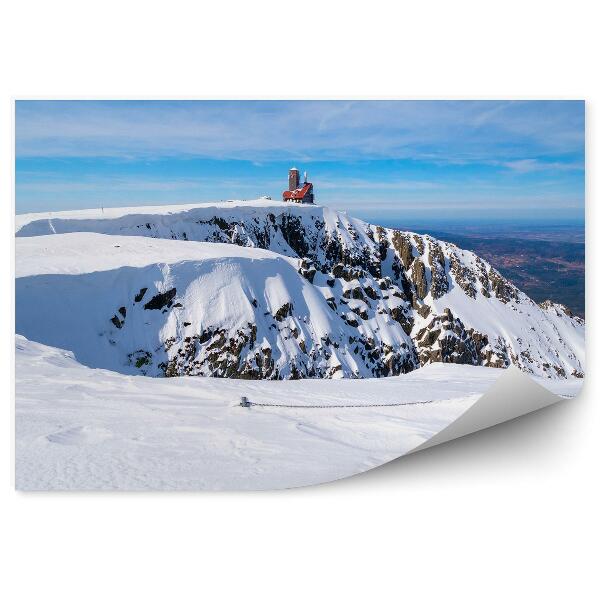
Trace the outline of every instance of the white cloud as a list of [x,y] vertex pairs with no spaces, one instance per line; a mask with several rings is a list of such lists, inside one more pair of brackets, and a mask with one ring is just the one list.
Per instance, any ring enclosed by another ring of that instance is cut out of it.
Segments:
[[573,170],[583,170],[584,166],[578,163],[554,162],[544,162],[537,159],[527,158],[528,159],[523,159],[501,163],[501,165],[517,173],[527,173],[550,170],[558,170],[562,171]]

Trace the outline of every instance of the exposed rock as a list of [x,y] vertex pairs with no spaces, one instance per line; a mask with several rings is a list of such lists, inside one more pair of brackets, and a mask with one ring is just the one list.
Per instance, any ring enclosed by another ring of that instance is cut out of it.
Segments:
[[274,317],[277,321],[281,322],[285,318],[291,315],[293,310],[293,305],[290,303],[286,303],[278,309],[275,314]]
[[312,261],[308,261],[303,259],[300,264],[298,271],[301,275],[307,279],[311,283],[313,283],[317,270]]
[[413,264],[412,271],[411,279],[415,287],[416,293],[416,297],[421,300],[424,299],[427,294],[427,283],[426,272],[425,267],[423,263],[420,259],[416,259]]
[[518,302],[518,295],[514,286],[501,276],[495,269],[491,268],[488,275],[491,288],[497,298],[502,302],[507,303],[512,300]]
[[421,236],[413,234],[412,237],[419,253],[422,257],[425,251],[425,246],[423,236]]
[[413,246],[410,240],[410,236],[408,234],[398,231],[394,231],[392,235],[392,241],[394,248],[398,254],[403,266],[405,270],[409,269],[414,259],[413,252]]
[[359,322],[352,316],[350,316],[346,314],[345,317],[346,323],[351,326],[353,327],[357,327],[359,326]]
[[389,244],[387,237],[386,231],[382,226],[377,226],[376,229],[377,237],[379,245],[378,248],[380,261],[386,261],[387,255]]
[[144,287],[145,288],[141,288],[139,292],[135,295],[134,300],[136,303],[140,302],[143,298],[148,288]]
[[329,297],[325,299],[332,310],[337,311],[337,305],[335,300],[333,297]]
[[355,308],[351,308],[352,312],[353,312],[359,316],[364,320],[368,320],[368,314],[363,308],[359,307],[353,307]]
[[115,315],[109,320],[119,329],[121,329],[123,325],[123,322]]
[[447,362],[459,364],[487,365],[497,356],[490,349],[487,336],[472,329],[467,329],[459,318],[455,318],[450,310],[446,309],[442,315],[433,316],[426,327],[422,328],[415,337],[417,343],[419,360],[421,365],[433,362]]
[[128,354],[129,363],[135,366],[136,368],[141,369],[152,364],[152,353],[148,351],[140,349],[132,353]]
[[424,304],[420,304],[422,305],[417,305],[416,309],[418,313],[421,317],[426,318],[428,317],[431,311],[431,309],[428,305]]
[[477,294],[476,284],[477,278],[476,274],[470,269],[460,262],[457,256],[453,253],[450,259],[450,269],[455,281],[468,296],[472,298],[475,298]]
[[176,294],[176,287],[167,291],[156,295],[148,302],[144,305],[144,309],[149,310],[160,310],[165,307],[171,307],[172,301]]
[[379,295],[374,288],[368,285],[367,285],[363,287],[365,293],[370,299],[374,300],[378,300],[380,297]]
[[406,334],[410,334],[414,323],[414,319],[408,315],[406,313],[403,309],[398,307],[395,307],[390,310],[390,316],[396,321],[401,324],[403,329]]
[[429,243],[429,262],[431,274],[431,294],[434,299],[439,299],[448,291],[449,283],[446,274],[446,262],[444,254],[440,246],[437,242],[431,241]]

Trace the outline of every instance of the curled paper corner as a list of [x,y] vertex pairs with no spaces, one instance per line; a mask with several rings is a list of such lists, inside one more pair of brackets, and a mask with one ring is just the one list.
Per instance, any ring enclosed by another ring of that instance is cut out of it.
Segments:
[[516,367],[510,366],[497,380],[477,401],[458,418],[432,437],[407,453],[407,455],[450,441],[505,422],[546,407],[565,399],[565,397],[552,393]]

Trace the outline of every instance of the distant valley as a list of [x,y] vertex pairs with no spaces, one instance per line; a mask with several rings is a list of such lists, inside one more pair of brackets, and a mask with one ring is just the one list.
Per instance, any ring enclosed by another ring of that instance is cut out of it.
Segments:
[[528,228],[521,226],[505,226],[457,227],[415,228],[418,233],[426,233],[438,238],[451,242],[464,249],[470,250],[482,257],[534,300],[540,302],[548,299],[565,305],[580,317],[585,317],[585,257],[584,228],[579,226],[565,227],[544,227]]

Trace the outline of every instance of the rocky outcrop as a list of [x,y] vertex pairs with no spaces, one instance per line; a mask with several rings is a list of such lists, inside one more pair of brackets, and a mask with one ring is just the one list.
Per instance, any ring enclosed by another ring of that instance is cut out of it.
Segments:
[[452,252],[450,258],[450,268],[453,278],[456,283],[465,293],[465,294],[471,298],[475,298],[477,294],[477,274],[472,270],[468,268],[463,264],[461,262],[456,253]]
[[434,362],[438,362],[497,367],[506,367],[509,363],[505,351],[493,350],[489,342],[488,336],[471,328],[467,328],[459,318],[455,318],[450,309],[445,309],[443,314],[431,317],[427,325],[416,334],[420,364],[423,365]]
[[418,300],[423,300],[427,294],[428,289],[426,269],[421,259],[416,259],[411,270],[411,280],[414,286],[414,294]]
[[135,304],[136,303],[140,302],[143,298],[148,288],[144,287],[139,290],[139,292],[135,295],[134,300]]
[[413,252],[413,247],[408,234],[397,231],[392,232],[392,243],[397,255],[405,270],[409,269],[414,259]]
[[429,243],[429,262],[431,277],[431,283],[430,290],[433,299],[439,299],[449,290],[449,281],[446,272],[446,258],[439,243],[432,240]]
[[284,319],[292,314],[293,306],[291,303],[286,303],[276,311],[274,315],[275,320],[282,322]]
[[171,307],[174,298],[176,294],[176,289],[174,288],[164,292],[156,294],[151,300],[144,305],[144,310],[161,310],[167,307]]

